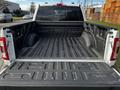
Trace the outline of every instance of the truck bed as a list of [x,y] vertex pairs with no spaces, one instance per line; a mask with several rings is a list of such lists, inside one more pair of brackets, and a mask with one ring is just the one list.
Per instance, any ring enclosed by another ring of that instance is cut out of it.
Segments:
[[15,62],[12,66],[7,69],[1,76],[0,74],[0,86],[14,86],[20,87],[18,86],[35,87],[47,87],[51,86],[56,87],[63,87],[67,86],[72,87],[79,87],[77,86],[84,87],[105,87],[109,87],[118,86],[116,85],[120,84],[120,78],[116,72],[110,67],[106,64],[101,62],[91,62],[85,63],[87,62],[38,62]]
[[87,47],[84,43],[83,39],[77,35],[73,35],[67,36],[67,34],[63,33],[65,34],[56,34],[58,35],[52,33],[52,34],[48,35],[50,34],[40,34],[42,35],[37,42],[33,47],[26,47],[19,51],[19,53],[17,57],[19,59],[57,59],[55,58],[60,59],[88,59],[101,58],[99,54],[100,53],[96,53],[95,49]]

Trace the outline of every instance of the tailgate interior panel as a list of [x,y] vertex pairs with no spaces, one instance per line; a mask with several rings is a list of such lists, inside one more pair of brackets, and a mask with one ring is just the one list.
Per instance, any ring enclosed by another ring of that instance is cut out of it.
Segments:
[[38,62],[40,63],[32,62],[15,62],[13,65],[0,76],[0,85],[9,86],[55,86],[53,87],[58,86],[98,86],[96,85],[100,86],[105,85],[111,86],[109,85],[115,85],[120,84],[120,78],[118,75],[114,70],[104,63],[100,62],[99,63],[95,62],[89,63],[79,62]]

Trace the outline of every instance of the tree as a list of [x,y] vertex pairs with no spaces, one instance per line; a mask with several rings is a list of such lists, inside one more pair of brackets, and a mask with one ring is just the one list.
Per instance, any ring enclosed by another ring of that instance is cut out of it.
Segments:
[[31,14],[34,14],[35,10],[35,3],[33,2],[31,2],[30,10]]
[[13,12],[15,16],[19,17],[23,16],[23,11],[20,9],[16,10],[13,11]]
[[3,9],[3,13],[10,13],[9,9],[7,7]]

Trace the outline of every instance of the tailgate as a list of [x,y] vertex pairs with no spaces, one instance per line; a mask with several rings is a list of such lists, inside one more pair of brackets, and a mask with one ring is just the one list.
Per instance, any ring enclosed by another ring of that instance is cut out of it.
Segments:
[[88,87],[101,87],[106,86],[110,87],[115,86],[120,86],[120,78],[116,72],[110,67],[106,64],[101,62],[92,62],[88,63],[84,62],[38,62],[15,62],[13,65],[0,76],[0,86],[38,86],[42,87],[45,86],[50,86],[54,87],[58,86],[63,87],[63,86],[72,87],[72,86],[74,87],[79,86],[79,87],[83,86]]

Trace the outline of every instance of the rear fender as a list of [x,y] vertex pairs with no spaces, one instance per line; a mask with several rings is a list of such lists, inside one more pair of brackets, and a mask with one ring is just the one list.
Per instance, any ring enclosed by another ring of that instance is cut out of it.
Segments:
[[[113,60],[113,54],[117,57],[116,55],[115,54],[119,53],[118,52],[118,49],[116,52],[116,48],[118,48],[120,44],[119,37],[119,32],[117,30],[111,29],[107,36],[105,48],[104,55],[104,59],[107,64],[111,66],[113,66],[115,63],[117,59],[116,57],[115,59],[115,56]],[[117,40],[117,41],[116,42],[116,40]],[[119,42],[119,43],[118,44],[118,42]]]
[[9,29],[4,29],[6,30],[1,29],[0,32],[0,73],[4,71],[6,68],[7,70],[8,65],[9,66],[14,62],[15,58],[15,53],[14,49],[13,38],[12,34]]

